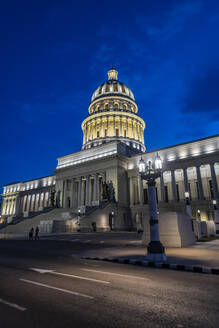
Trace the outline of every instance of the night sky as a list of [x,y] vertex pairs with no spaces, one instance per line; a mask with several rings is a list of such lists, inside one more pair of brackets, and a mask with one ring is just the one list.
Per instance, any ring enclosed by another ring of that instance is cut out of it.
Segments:
[[1,1],[0,10],[0,130],[1,136],[0,177],[0,186],[15,181],[22,181],[51,174],[57,163],[57,157],[80,150],[82,145],[81,123],[88,114],[88,108],[92,94],[98,86],[107,79],[107,72],[113,65],[118,70],[120,81],[125,83],[133,92],[139,108],[139,115],[146,121],[145,139],[146,149],[150,150],[217,134],[219,129],[219,2],[208,0],[190,1],[152,0],[112,1],[30,0]]

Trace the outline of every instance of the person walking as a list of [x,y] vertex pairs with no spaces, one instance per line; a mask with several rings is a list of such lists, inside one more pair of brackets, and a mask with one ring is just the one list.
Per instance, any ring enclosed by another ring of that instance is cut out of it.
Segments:
[[33,238],[34,228],[32,227],[29,232],[29,240],[33,240]]
[[37,226],[35,230],[35,240],[39,240],[39,227]]

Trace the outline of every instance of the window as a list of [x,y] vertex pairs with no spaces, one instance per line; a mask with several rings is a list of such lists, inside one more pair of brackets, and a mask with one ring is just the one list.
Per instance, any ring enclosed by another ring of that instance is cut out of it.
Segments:
[[104,134],[105,137],[107,137],[107,129],[105,129]]
[[116,136],[119,137],[119,129],[116,129]]
[[124,130],[124,136],[126,139],[126,130]]
[[98,130],[97,132],[97,138],[101,137],[100,136],[100,132]]
[[119,109],[119,103],[117,102],[114,103],[114,108],[117,109]]

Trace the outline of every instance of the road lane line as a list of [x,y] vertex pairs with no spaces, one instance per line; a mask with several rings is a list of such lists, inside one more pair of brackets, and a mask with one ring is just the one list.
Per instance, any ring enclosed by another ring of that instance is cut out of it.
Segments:
[[150,281],[149,280],[151,279],[135,276],[131,275],[121,274],[110,272],[103,271],[90,269],[86,269],[82,268],[83,269],[79,269],[81,270],[89,272],[99,273],[103,274],[114,275],[124,277],[137,279]]
[[46,274],[44,273],[48,273],[50,274],[64,276],[78,279],[91,281],[94,282],[105,284],[110,284],[110,282],[96,279],[92,278],[84,277],[70,274],[57,272],[54,270],[41,269],[35,268],[29,268],[30,270],[35,271],[39,273]]
[[91,281],[105,284],[110,284],[110,282],[96,279],[85,277],[79,276],[68,274],[56,272],[53,272],[52,274],[64,276],[70,277],[78,279]]
[[88,243],[92,241],[90,240],[81,241],[84,243]]
[[0,303],[2,303],[6,305],[10,306],[18,310],[22,311],[26,311],[26,308],[24,307],[22,307],[14,303],[9,302],[4,300],[0,298]]
[[23,282],[24,282],[46,288],[52,289],[63,292],[77,296],[79,296],[90,299],[93,299],[94,297],[84,294],[60,288],[45,284],[34,281],[24,279],[20,278],[19,280]]

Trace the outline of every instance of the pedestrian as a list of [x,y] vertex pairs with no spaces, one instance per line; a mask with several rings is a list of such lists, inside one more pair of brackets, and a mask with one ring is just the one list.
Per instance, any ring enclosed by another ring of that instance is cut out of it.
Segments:
[[33,240],[33,238],[34,228],[32,227],[29,232],[29,240]]
[[35,230],[35,240],[39,240],[39,227],[37,226]]

